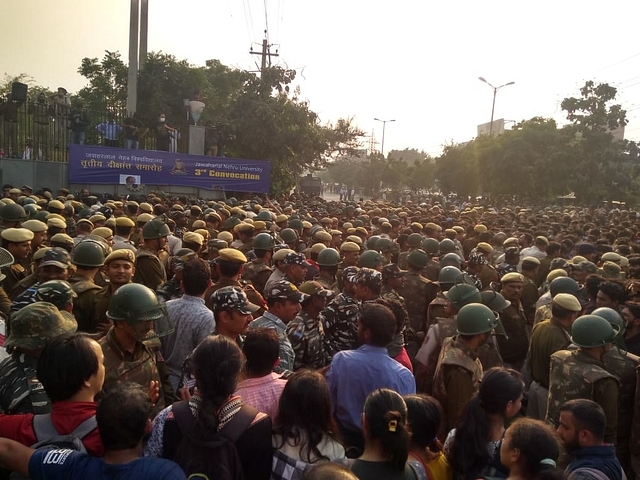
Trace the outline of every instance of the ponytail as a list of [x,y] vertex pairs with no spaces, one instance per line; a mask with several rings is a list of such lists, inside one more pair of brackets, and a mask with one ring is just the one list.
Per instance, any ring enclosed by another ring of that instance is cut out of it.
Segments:
[[367,427],[368,437],[372,439],[379,439],[385,456],[390,460],[397,472],[403,472],[408,458],[410,435],[407,423],[407,409],[404,401],[398,393],[388,389],[378,389],[371,393],[365,402],[364,411]]

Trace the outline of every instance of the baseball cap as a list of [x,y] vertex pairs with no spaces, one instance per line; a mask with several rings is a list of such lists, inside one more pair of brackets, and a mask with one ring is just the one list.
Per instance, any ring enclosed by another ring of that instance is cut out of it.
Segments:
[[305,254],[301,253],[293,253],[289,253],[284,257],[283,262],[286,265],[301,265],[307,267],[311,266],[306,260]]
[[281,280],[272,284],[266,293],[268,299],[277,299],[290,300],[296,302],[303,302],[308,296],[308,295],[298,290],[295,285],[285,280]]
[[226,286],[215,291],[211,296],[211,301],[214,311],[219,310],[236,310],[243,314],[253,314],[262,308],[250,302],[249,301],[245,293],[241,288],[234,286]]
[[329,297],[333,295],[333,290],[325,289],[318,281],[306,281],[299,286],[299,291],[310,296],[314,296],[317,295],[323,297]]
[[355,266],[351,266],[344,268],[342,271],[342,277],[343,281],[346,281],[353,282],[355,276],[359,270],[359,267]]
[[52,265],[63,269],[67,269],[71,264],[71,259],[69,253],[65,250],[59,247],[54,247],[47,251],[44,255],[42,261],[39,266],[39,268]]
[[377,270],[365,267],[361,267],[358,272],[354,275],[353,280],[354,283],[362,284],[369,287],[373,287],[378,286],[379,289],[382,285],[382,273]]
[[400,269],[397,265],[398,264],[391,264],[384,266],[381,271],[382,273],[382,278],[392,278],[402,276],[405,272],[406,271]]

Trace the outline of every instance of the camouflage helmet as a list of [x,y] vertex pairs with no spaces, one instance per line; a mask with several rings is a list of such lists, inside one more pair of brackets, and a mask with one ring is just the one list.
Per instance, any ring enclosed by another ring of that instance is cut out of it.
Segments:
[[154,292],[149,288],[143,285],[135,283],[131,283],[119,287],[111,297],[106,315],[111,320],[117,320],[124,321],[134,326],[139,323],[152,321],[155,322],[155,331],[146,339],[161,336],[171,333],[173,329],[168,319],[165,305],[159,302]]
[[168,236],[171,232],[169,226],[165,223],[159,220],[151,220],[144,225],[142,229],[142,238],[145,240],[155,239]]
[[446,238],[440,242],[439,247],[439,251],[444,254],[453,253],[456,251],[456,247],[454,242],[450,239]]
[[439,251],[440,245],[440,244],[436,239],[432,238],[426,238],[422,243],[422,249],[428,253],[432,255],[437,255]]
[[458,309],[460,309],[468,304],[475,303],[482,303],[482,298],[478,289],[474,286],[463,283],[455,285],[444,294],[451,304]]
[[275,245],[275,239],[268,233],[260,233],[254,237],[252,245],[253,249],[258,250],[272,250]]
[[38,301],[22,308],[11,317],[11,331],[3,346],[9,350],[17,347],[27,350],[40,350],[53,338],[65,333],[71,333],[77,331],[77,323],[71,314],[59,311],[52,303]]
[[3,206],[0,210],[0,218],[5,221],[14,222],[20,222],[25,221],[29,218],[25,210],[21,205],[17,204],[10,204]]
[[499,321],[495,313],[488,307],[480,303],[471,303],[462,307],[458,313],[456,320],[456,325],[457,333],[463,335],[476,335],[490,332],[494,329],[499,326]]
[[106,257],[105,252],[106,254],[105,248],[97,242],[89,240],[91,241],[83,241],[77,244],[73,251],[72,262],[76,265],[86,267],[99,267],[103,265]]
[[379,251],[380,253],[384,253],[393,252],[394,250],[394,246],[393,241],[387,238],[379,238],[376,243],[375,246],[375,250]]
[[416,249],[410,253],[407,258],[407,262],[411,265],[417,268],[421,269],[426,267],[429,262],[429,258],[426,252],[420,249]]
[[420,247],[422,243],[423,239],[422,235],[418,233],[411,233],[407,238],[407,245],[410,247]]
[[36,295],[36,299],[39,301],[48,302],[56,306],[58,309],[63,310],[71,302],[73,298],[77,298],[77,295],[70,284],[66,281],[62,280],[51,280],[38,285]]
[[440,258],[439,265],[442,269],[447,266],[453,266],[459,269],[462,263],[460,256],[455,253],[447,253]]
[[604,318],[598,315],[584,315],[576,319],[572,325],[571,330],[571,341],[579,347],[586,348],[593,348],[603,346],[608,343],[613,342],[620,330],[619,325],[614,325]]
[[483,290],[480,294],[482,299],[482,303],[487,306],[492,310],[499,313],[511,305],[511,302],[507,300],[499,293],[491,289],[487,290]]
[[339,252],[332,248],[325,248],[318,254],[317,263],[320,266],[326,266],[331,267],[339,265],[342,260]]
[[458,268],[454,266],[444,266],[440,271],[438,275],[438,283],[442,285],[443,284],[452,284],[456,283],[457,278],[462,274],[462,271]]
[[380,253],[374,250],[367,250],[361,254],[358,260],[358,267],[364,267],[376,269],[381,265],[382,261],[382,257]]
[[283,241],[283,242],[288,244],[291,243],[295,242],[298,240],[298,236],[296,232],[296,231],[291,228],[285,228],[280,231],[280,237]]

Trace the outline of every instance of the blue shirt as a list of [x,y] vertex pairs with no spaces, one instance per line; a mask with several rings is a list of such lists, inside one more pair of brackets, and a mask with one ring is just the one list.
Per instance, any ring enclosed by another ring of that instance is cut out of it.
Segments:
[[114,122],[104,122],[96,126],[96,130],[101,134],[108,140],[118,140],[118,135],[122,127]]
[[107,464],[103,459],[94,457],[68,449],[58,450],[51,450],[43,449],[34,451],[29,462],[29,477],[33,480],[72,480],[76,479],[109,480],[185,480],[186,476],[180,467],[175,463],[169,460],[152,458],[140,458],[124,464]]
[[395,391],[402,395],[414,394],[416,390],[415,380],[410,371],[388,355],[386,348],[370,345],[363,345],[357,349],[341,351],[335,354],[330,367],[326,374],[326,378],[329,386],[335,418],[342,427],[354,431],[362,430],[361,415],[366,398],[373,391],[379,388],[387,388]]
[[285,370],[293,371],[295,355],[292,345],[286,333],[286,326],[283,321],[276,316],[267,311],[265,313],[250,323],[249,329],[262,328],[275,329],[279,338],[279,348],[280,364],[273,370],[277,373],[281,373]]

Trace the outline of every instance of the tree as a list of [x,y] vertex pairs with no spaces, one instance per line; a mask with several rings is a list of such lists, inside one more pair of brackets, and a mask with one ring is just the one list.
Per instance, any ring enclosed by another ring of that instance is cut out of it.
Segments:
[[[138,114],[144,123],[152,125],[160,112],[165,112],[170,123],[186,132],[187,120],[183,99],[200,99],[207,105],[198,123],[214,133],[219,147],[224,148],[225,156],[271,161],[272,177],[272,193],[277,194],[287,191],[295,185],[297,177],[306,169],[320,169],[331,159],[354,151],[359,145],[359,138],[364,133],[353,125],[352,119],[341,119],[335,124],[321,125],[316,113],[310,109],[308,103],[299,99],[299,91],[291,91],[290,86],[296,75],[295,70],[272,67],[264,70],[260,76],[225,66],[217,60],[208,60],[205,67],[194,66],[183,60],[178,60],[173,56],[160,52],[149,54],[146,62],[138,77]],[[103,60],[84,58],[79,70],[90,82],[79,94],[91,108],[122,109],[126,107],[127,68],[117,52],[106,52]]]
[[103,59],[93,58],[83,58],[77,72],[89,80],[89,85],[83,88],[78,92],[78,96],[84,103],[86,108],[97,111],[110,111],[116,113],[123,112],[126,108],[127,93],[126,89],[128,73],[128,69],[122,60],[119,52],[112,52],[106,51]]
[[579,200],[597,202],[611,196],[619,183],[626,180],[620,175],[628,159],[626,148],[628,144],[613,138],[612,131],[627,124],[626,111],[618,104],[612,104],[617,94],[617,89],[605,83],[596,84],[588,80],[580,90],[580,97],[568,97],[562,101],[561,106],[567,113],[567,119],[573,123],[569,130],[573,135],[572,146],[576,153],[572,179],[570,185]]

